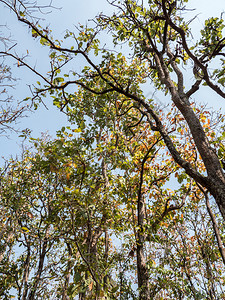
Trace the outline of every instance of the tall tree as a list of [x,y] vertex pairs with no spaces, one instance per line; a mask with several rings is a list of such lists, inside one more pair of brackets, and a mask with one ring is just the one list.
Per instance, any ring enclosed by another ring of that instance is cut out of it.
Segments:
[[[146,121],[150,124],[153,131],[158,131],[162,137],[171,155],[177,164],[183,168],[187,174],[212,194],[215,199],[223,217],[225,218],[225,178],[217,151],[208,138],[199,117],[195,111],[195,106],[190,100],[191,96],[200,88],[202,84],[206,85],[221,97],[225,97],[223,89],[224,82],[223,51],[224,46],[223,29],[223,20],[218,18],[211,18],[205,21],[205,26],[201,31],[201,37],[195,46],[189,46],[189,39],[191,32],[189,24],[184,18],[186,0],[174,1],[164,0],[160,1],[136,2],[128,0],[124,1],[114,1],[110,3],[115,11],[111,17],[101,14],[95,18],[96,28],[79,27],[78,33],[68,32],[64,38],[72,38],[73,47],[65,47],[62,42],[54,40],[49,30],[43,29],[30,18],[25,6],[22,6],[22,1],[6,1],[2,2],[13,10],[19,20],[31,28],[33,37],[40,38],[40,43],[50,48],[51,69],[46,76],[39,74],[43,81],[44,87],[34,90],[34,99],[42,98],[48,92],[56,94],[54,103],[62,109],[73,104],[74,95],[67,92],[69,86],[76,84],[95,95],[105,95],[119,94],[131,100],[138,107]],[[158,88],[169,94],[172,102],[180,111],[186,122],[197,149],[205,166],[207,174],[201,174],[177,151],[176,146],[166,129],[166,125],[149,99],[145,99],[141,87],[136,85],[136,80],[141,77],[140,83],[150,81]],[[97,35],[103,31],[107,31],[112,35],[114,44],[123,43],[127,44],[132,55],[126,62],[122,54],[115,55],[113,52],[101,47]],[[57,76],[63,70],[63,66],[78,56],[83,56],[89,64],[80,75],[76,70],[70,78]],[[189,83],[185,77],[187,72],[181,70],[182,65],[187,67],[192,66],[196,79],[193,85],[188,89]],[[103,58],[99,64],[95,63],[92,53]],[[13,54],[0,52],[3,54],[15,57]]]

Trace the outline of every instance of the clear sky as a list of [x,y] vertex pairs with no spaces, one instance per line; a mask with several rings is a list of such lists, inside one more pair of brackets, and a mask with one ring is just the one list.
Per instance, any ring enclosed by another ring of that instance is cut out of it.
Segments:
[[[94,18],[99,12],[110,13],[111,9],[105,0],[66,0],[62,1],[56,0],[52,2],[58,7],[62,7],[62,10],[55,10],[50,14],[46,15],[47,22],[53,30],[55,37],[62,38],[67,28],[73,31],[74,25],[81,23],[85,23],[90,19]],[[29,51],[31,64],[36,66],[37,69],[44,72],[46,69],[47,60],[43,59],[48,53],[44,48],[39,45],[38,41],[32,39],[28,31],[27,27],[22,24],[18,23],[14,15],[0,5],[0,25],[7,25],[7,32],[18,44],[19,53],[26,53],[27,48]],[[51,105],[51,98],[45,100],[49,109],[48,111],[43,107],[21,120],[19,126],[21,129],[30,128],[32,131],[32,136],[37,137],[43,132],[48,131],[51,136],[55,136],[56,131],[66,124],[66,116],[61,113]],[[188,12],[186,18],[190,19],[197,14],[199,15],[192,24],[194,36],[198,36],[198,32],[203,25],[205,19],[212,16],[219,17],[222,10],[225,9],[225,0],[189,0],[188,7],[197,10]],[[27,85],[34,83],[38,80],[32,73],[22,68],[13,67],[13,70],[16,77],[20,78],[15,87],[13,94],[16,99],[21,100],[29,95],[29,89]],[[0,157],[9,158],[11,154],[19,154],[20,150],[21,139],[16,134],[10,133],[8,138],[0,136]],[[215,93],[210,92],[207,88],[197,94],[201,102],[209,103],[209,105],[216,108],[221,107],[225,108],[223,100],[217,100]]]

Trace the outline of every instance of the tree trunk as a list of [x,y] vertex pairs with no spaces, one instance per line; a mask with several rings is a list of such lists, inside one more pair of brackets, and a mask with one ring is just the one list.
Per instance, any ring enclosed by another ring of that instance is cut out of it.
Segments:
[[137,249],[137,265],[138,279],[139,299],[140,300],[150,300],[149,289],[148,274],[145,262],[144,252],[143,245],[143,234],[139,233],[138,232]]
[[[212,194],[215,199],[224,220],[225,220],[225,175],[222,169],[219,159],[215,150],[211,146],[202,126],[198,117],[195,113],[189,101],[189,97],[185,94],[183,84],[183,75],[174,61],[171,64],[177,76],[177,88],[170,76],[169,71],[161,55],[155,55],[158,72],[161,82],[167,87],[171,95],[171,99],[183,116],[187,123],[196,146],[199,153],[205,166],[208,176],[200,178],[199,174],[193,172],[194,169],[190,170],[191,168],[189,163],[185,164],[178,160],[178,156],[174,155],[173,150],[171,146],[165,136],[160,132],[174,160],[185,169],[186,173],[203,186]],[[174,59],[168,49],[168,54],[171,59]]]
[[144,233],[145,208],[145,202],[144,198],[142,194],[142,184],[143,180],[144,164],[147,159],[148,155],[147,153],[146,155],[142,162],[142,167],[140,177],[140,184],[139,188],[137,205],[138,223],[138,227],[136,244],[137,252],[137,269],[138,279],[139,299],[142,300],[150,300],[149,285],[148,271],[146,265],[144,254],[144,244],[145,240]]

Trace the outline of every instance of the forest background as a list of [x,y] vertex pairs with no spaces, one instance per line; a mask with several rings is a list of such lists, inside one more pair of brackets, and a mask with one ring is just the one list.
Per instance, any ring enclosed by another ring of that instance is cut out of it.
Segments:
[[[56,1],[49,5],[24,1],[1,1],[1,82],[2,110],[1,127],[2,153],[8,160],[2,159],[1,180],[1,209],[0,294],[3,299],[119,299],[221,299],[225,298],[224,283],[225,250],[223,245],[225,209],[224,144],[224,85],[225,81],[224,50],[225,45],[222,1],[207,4],[203,1],[111,1],[84,1],[78,5],[68,1],[58,10]],[[48,130],[51,135],[39,134]],[[14,145],[22,144],[21,150]]]

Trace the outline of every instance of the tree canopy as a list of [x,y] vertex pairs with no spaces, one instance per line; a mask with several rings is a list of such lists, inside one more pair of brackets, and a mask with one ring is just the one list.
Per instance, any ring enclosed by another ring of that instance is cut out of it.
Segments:
[[[19,299],[181,299],[223,299],[225,295],[224,274],[225,255],[224,244],[225,196],[225,175],[224,114],[220,111],[214,111],[196,99],[196,92],[206,87],[214,92],[217,97],[225,98],[224,48],[225,44],[223,15],[207,19],[200,31],[200,38],[196,41],[192,34],[191,20],[186,19],[187,0],[107,1],[112,7],[112,15],[100,13],[92,21],[91,26],[78,24],[74,32],[67,30],[63,40],[53,36],[50,26],[43,26],[38,12],[50,7],[24,1],[0,0],[0,4],[8,7],[18,20],[27,26],[29,38],[38,40],[41,46],[48,49],[49,70],[44,74],[17,53],[15,47],[7,47],[0,52],[1,58],[8,63],[12,59],[39,77],[32,90],[32,96],[26,95],[24,101],[30,101],[35,109],[50,98],[56,107],[67,115],[70,126],[60,127],[54,140],[45,135],[37,139],[27,135],[32,149],[23,151],[22,159],[12,159],[1,169],[0,194],[1,207],[0,292],[2,299],[12,299],[15,295]],[[155,91],[150,98],[146,90],[150,85]],[[76,63],[81,60],[85,62],[81,72]],[[164,106],[157,98],[164,97],[168,104]]]

